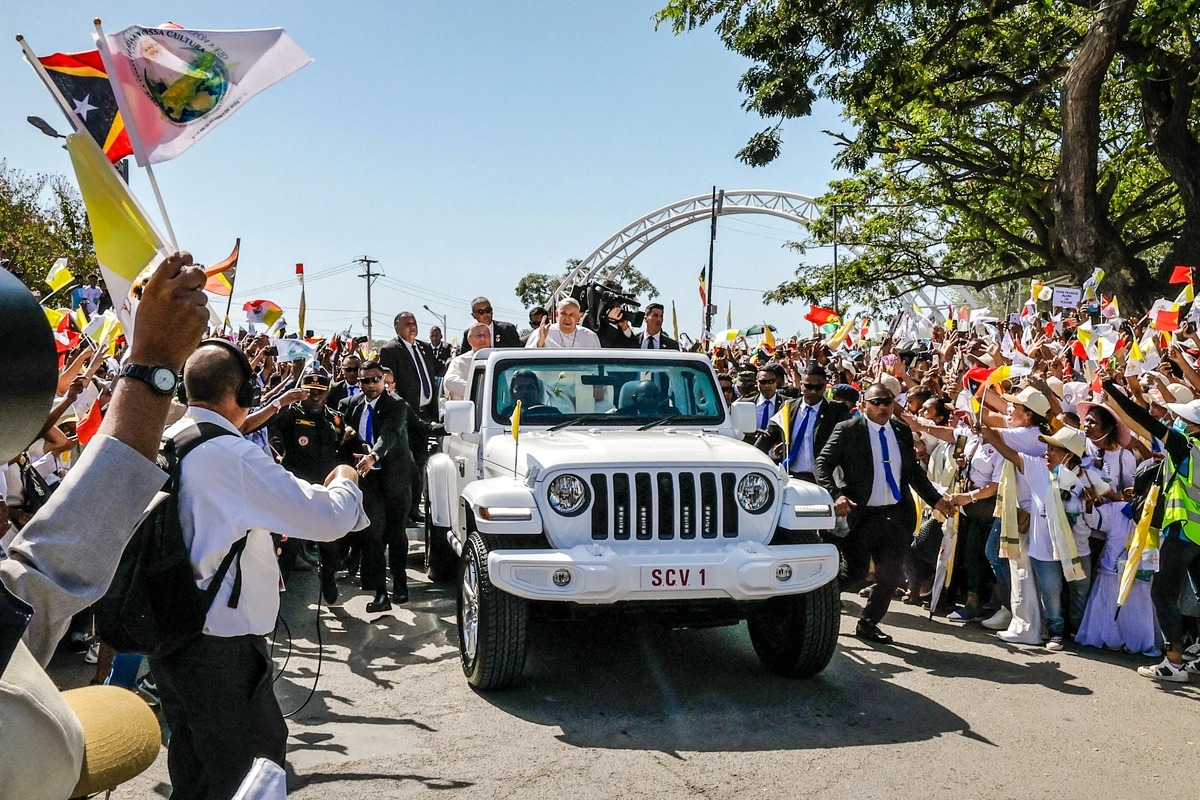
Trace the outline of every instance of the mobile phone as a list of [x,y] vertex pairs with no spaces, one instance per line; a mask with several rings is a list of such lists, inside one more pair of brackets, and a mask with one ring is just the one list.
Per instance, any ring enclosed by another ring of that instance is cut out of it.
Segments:
[[272,346],[267,349],[267,352],[269,355],[277,357],[278,355],[278,349],[276,346]]
[[967,441],[967,437],[964,435],[958,435],[956,438],[953,452],[955,457],[959,457],[964,454]]

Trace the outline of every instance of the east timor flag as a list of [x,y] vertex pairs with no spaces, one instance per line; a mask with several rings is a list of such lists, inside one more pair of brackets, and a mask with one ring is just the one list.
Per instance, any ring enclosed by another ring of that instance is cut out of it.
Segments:
[[65,99],[71,109],[102,149],[110,162],[114,163],[132,154],[132,147],[98,50],[72,54],[55,53],[38,59]]

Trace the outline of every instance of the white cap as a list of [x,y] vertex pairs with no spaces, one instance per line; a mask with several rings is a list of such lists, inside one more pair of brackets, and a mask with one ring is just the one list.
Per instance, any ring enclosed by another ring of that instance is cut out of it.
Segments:
[[1050,402],[1042,393],[1033,387],[1027,386],[1016,395],[1002,394],[1002,398],[1010,403],[1022,405],[1031,411],[1043,417],[1047,416],[1050,409]]
[[1166,406],[1174,415],[1194,424],[1200,424],[1200,400],[1193,400],[1186,403],[1170,403]]
[[1052,435],[1039,435],[1038,439],[1047,444],[1054,445],[1072,452],[1078,457],[1082,457],[1086,449],[1085,438],[1079,430],[1065,425]]

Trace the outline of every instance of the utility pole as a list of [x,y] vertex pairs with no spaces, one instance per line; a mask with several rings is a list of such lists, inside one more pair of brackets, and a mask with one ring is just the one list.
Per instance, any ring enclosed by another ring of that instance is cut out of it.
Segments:
[[712,319],[716,309],[713,300],[714,249],[717,232],[717,217],[722,213],[724,190],[718,191],[717,186],[712,186],[710,243],[708,264],[707,268],[706,303],[704,318],[704,333],[711,333]]
[[379,261],[365,256],[355,260],[359,263],[364,265],[365,273],[360,273],[358,277],[365,278],[367,282],[367,310],[366,325],[368,341],[368,350],[372,347],[373,339],[372,300],[371,291],[373,282],[375,278],[379,277],[379,273],[372,273],[372,266]]

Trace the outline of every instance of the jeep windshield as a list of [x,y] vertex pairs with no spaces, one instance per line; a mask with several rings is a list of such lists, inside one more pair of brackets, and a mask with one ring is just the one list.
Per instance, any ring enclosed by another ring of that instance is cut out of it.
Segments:
[[524,360],[502,363],[496,374],[494,394],[490,402],[492,418],[498,423],[509,424],[517,401],[522,401],[522,424],[563,428],[571,425],[641,427],[652,421],[669,418],[674,425],[716,425],[725,420],[724,402],[706,364],[694,361],[671,362],[660,359],[628,358],[588,361],[547,358],[543,360]]

